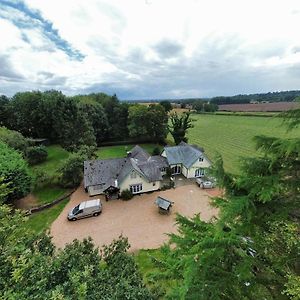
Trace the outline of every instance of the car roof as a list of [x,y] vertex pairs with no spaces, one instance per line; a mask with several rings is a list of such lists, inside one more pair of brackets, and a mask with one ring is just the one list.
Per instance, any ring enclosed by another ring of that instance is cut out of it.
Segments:
[[100,199],[95,199],[86,201],[80,203],[79,209],[89,208],[91,207],[100,206],[101,204],[101,203]]

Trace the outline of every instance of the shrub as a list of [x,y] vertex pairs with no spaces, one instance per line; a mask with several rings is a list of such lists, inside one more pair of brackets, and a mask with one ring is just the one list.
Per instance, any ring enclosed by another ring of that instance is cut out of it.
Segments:
[[25,196],[29,193],[31,188],[32,178],[29,171],[27,163],[22,157],[22,155],[15,150],[9,147],[4,143],[0,142],[0,178],[2,178],[2,183],[8,185],[9,189],[11,189],[9,194],[5,196],[4,200],[9,201],[19,199]]
[[47,160],[48,154],[47,150],[45,146],[35,146],[33,147],[29,147],[27,150],[27,157],[26,155],[29,164],[32,165],[38,164]]
[[41,188],[52,184],[53,183],[53,179],[52,176],[48,175],[45,171],[41,170],[37,170],[36,172],[35,170],[34,183],[34,188]]
[[12,130],[10,130],[4,127],[0,127],[0,141],[2,141],[12,148],[19,151],[25,156],[27,150],[28,144],[28,143],[24,136],[20,133],[16,131]]
[[127,200],[129,200],[133,198],[133,195],[131,191],[127,189],[125,191],[124,189],[121,193],[121,198],[126,201]]
[[160,151],[161,152],[159,147],[155,147],[152,152],[152,155],[160,155]]
[[68,188],[73,188],[77,186],[81,183],[81,181],[83,178],[83,163],[85,159],[86,158],[82,156],[78,153],[72,153],[61,168],[60,170],[61,174],[60,176],[61,182],[60,182],[63,187]]

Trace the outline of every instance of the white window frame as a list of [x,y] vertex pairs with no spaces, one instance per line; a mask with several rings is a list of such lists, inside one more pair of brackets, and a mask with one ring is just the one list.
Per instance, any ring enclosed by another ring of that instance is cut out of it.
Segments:
[[[177,175],[182,173],[182,167],[179,165],[175,165],[171,167],[172,173],[172,175]],[[175,167],[176,173],[173,173],[173,170]]]
[[199,168],[195,170],[195,177],[201,177],[205,176],[205,170],[203,168]]
[[131,194],[136,194],[142,191],[142,183],[138,183],[140,184],[136,184],[130,185],[130,191],[133,193]]

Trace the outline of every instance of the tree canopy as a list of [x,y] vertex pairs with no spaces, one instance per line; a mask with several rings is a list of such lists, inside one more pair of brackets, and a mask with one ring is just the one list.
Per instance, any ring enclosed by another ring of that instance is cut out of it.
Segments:
[[56,249],[47,234],[35,235],[26,229],[26,219],[20,211],[13,212],[6,206],[0,205],[0,260],[1,264],[0,273],[0,282],[1,298],[6,299],[100,299],[113,299],[146,300],[153,298],[145,286],[132,256],[127,255],[129,245],[126,238],[121,237],[99,251],[94,245],[91,239],[86,239],[82,241],[75,240],[63,249]]
[[176,145],[180,143],[181,141],[185,142],[189,141],[188,140],[186,136],[187,132],[188,129],[193,127],[192,121],[190,117],[190,113],[183,113],[180,115],[175,112],[170,115],[170,119],[171,125],[168,127],[169,131],[173,137],[174,140]]
[[29,171],[27,163],[23,158],[22,155],[2,142],[0,142],[0,177],[5,185],[6,184],[10,188],[10,192],[5,196],[5,201],[9,201],[19,199],[25,196],[30,192],[32,181],[32,177]]
[[216,158],[213,173],[217,176],[220,187],[226,190],[224,195],[214,199],[214,203],[220,210],[218,219],[212,220],[208,223],[202,222],[199,215],[189,219],[182,216],[176,217],[179,228],[179,234],[171,234],[170,244],[162,248],[162,256],[157,263],[160,271],[155,278],[172,280],[173,284],[167,297],[173,299],[299,299],[300,277],[300,221],[300,139],[282,139],[270,137],[258,136],[255,141],[260,156],[242,160],[241,175],[233,175],[224,171],[221,157]]

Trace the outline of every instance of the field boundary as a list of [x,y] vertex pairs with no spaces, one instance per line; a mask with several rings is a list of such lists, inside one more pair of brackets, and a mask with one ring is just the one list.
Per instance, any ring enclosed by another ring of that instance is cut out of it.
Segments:
[[31,208],[27,210],[26,210],[25,214],[28,215],[30,215],[34,213],[42,211],[55,205],[69,197],[75,192],[77,188],[76,188],[64,195],[49,203],[48,203]]

